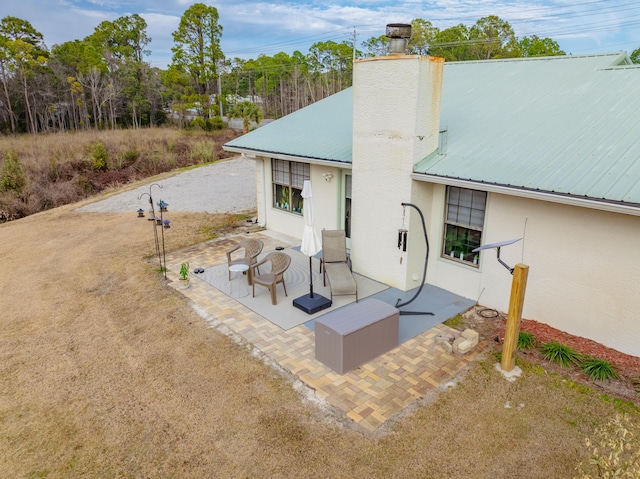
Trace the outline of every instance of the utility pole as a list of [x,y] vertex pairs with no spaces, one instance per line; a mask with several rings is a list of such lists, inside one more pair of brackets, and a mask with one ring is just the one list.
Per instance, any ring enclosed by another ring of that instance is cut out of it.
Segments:
[[357,38],[356,29],[354,25],[353,36],[353,46],[352,67],[352,86],[354,82],[355,61],[356,57],[356,40]]
[[221,87],[221,64],[219,60],[217,63],[218,68],[217,69],[218,76],[217,74],[218,97],[219,107],[219,113],[221,119],[223,116],[222,92]]
[[356,55],[356,40],[357,38],[356,29],[354,25],[353,36],[353,60],[355,63]]

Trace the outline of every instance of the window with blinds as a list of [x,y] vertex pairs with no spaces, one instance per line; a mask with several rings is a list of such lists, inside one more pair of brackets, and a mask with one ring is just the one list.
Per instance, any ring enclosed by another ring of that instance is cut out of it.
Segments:
[[303,188],[304,180],[310,179],[310,165],[305,163],[295,162],[283,160],[272,159],[273,205],[276,208],[302,215],[303,201],[301,194]]
[[478,254],[471,251],[480,246],[484,222],[487,194],[486,192],[457,187],[447,186],[446,209],[444,227],[444,237],[442,255],[444,257],[474,265],[478,265]]

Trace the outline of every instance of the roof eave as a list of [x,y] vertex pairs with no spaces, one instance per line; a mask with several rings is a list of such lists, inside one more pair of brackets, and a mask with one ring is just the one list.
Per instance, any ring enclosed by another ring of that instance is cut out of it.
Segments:
[[232,152],[239,153],[250,158],[254,158],[258,156],[270,158],[314,164],[351,169],[352,167],[351,163],[343,161],[293,155],[282,153],[272,152],[261,150],[223,145],[223,150]]
[[640,216],[640,205],[625,204],[618,202],[597,201],[593,199],[527,189],[525,188],[500,185],[479,181],[467,180],[458,178],[446,177],[413,172],[411,175],[412,179],[450,186],[454,186],[473,189],[481,189],[484,191],[545,201],[580,207],[584,207],[599,210],[636,216]]

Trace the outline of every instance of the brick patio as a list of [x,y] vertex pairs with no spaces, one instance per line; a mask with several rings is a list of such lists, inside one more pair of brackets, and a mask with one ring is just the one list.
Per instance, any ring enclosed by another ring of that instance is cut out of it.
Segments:
[[[443,324],[436,326],[383,355],[343,375],[338,374],[314,358],[315,343],[314,331],[303,325],[285,331],[204,281],[192,278],[190,287],[186,290],[178,289],[177,273],[181,262],[186,261],[199,267],[208,267],[226,262],[225,252],[240,241],[241,235],[214,240],[166,255],[169,284],[190,300],[211,324],[223,332],[232,332],[302,382],[319,397],[368,432],[372,432],[430,391],[449,382],[481,352],[483,346],[464,356],[447,353],[444,348],[435,343],[435,336],[454,332]],[[272,235],[267,231],[250,234],[264,242],[264,252],[274,250],[276,246],[296,246],[295,239]]]

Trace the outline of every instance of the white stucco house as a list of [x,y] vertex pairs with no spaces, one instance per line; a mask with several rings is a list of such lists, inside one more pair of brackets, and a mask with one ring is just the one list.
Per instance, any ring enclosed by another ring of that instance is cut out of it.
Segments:
[[518,238],[523,240],[502,249],[501,258],[512,266],[520,262],[530,266],[523,316],[596,341],[626,353],[640,357],[640,66],[632,65],[626,53],[446,63],[440,58],[399,55],[356,60],[352,87],[225,144],[225,149],[254,158],[257,164],[258,222],[267,228],[300,238],[303,228],[301,189],[304,178],[312,180],[316,228],[346,229],[355,271],[406,291],[418,286],[422,280],[426,247],[418,213],[407,207],[405,223],[410,232],[407,252],[397,248],[398,229],[403,226],[403,201],[417,205],[424,214],[431,249],[426,282],[506,312],[513,277],[496,259],[495,250],[471,253],[480,245]]

